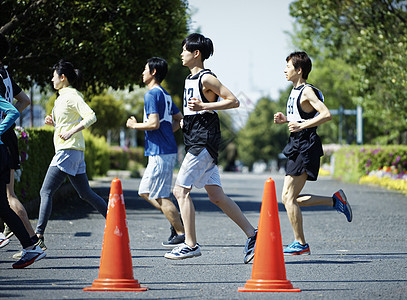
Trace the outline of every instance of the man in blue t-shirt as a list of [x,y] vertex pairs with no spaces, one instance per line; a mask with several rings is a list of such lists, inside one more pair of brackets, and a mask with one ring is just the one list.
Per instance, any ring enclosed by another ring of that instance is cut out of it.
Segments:
[[170,96],[160,84],[167,74],[168,67],[167,62],[163,59],[158,57],[154,57],[147,60],[143,74],[143,82],[147,85],[148,91],[144,96],[144,122],[137,122],[136,118],[133,116],[128,119],[126,124],[128,128],[136,129],[145,131],[145,156],[148,156],[148,164],[142,178],[139,188],[139,195],[159,210],[163,212],[171,224],[171,235],[168,241],[161,243],[166,247],[174,247],[183,242],[185,238],[184,231],[179,212],[170,198],[173,170],[177,155],[177,147],[173,133],[180,128],[180,122],[183,117],[182,114],[173,102]]

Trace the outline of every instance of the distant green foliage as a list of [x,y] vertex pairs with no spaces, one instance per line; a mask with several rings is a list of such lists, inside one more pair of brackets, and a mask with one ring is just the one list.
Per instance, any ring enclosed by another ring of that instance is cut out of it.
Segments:
[[153,1],[135,0],[89,0],[73,1],[57,0],[49,1],[45,0],[27,1],[3,0],[0,4],[0,28],[10,41],[11,47],[7,61],[16,81],[22,86],[29,87],[32,81],[45,88],[49,83],[51,75],[50,69],[61,57],[70,60],[82,71],[84,78],[84,91],[88,87],[99,88],[112,87],[116,89],[141,82],[141,73],[147,59],[153,56],[159,56],[169,60],[179,56],[181,42],[188,32],[187,23],[187,0],[157,0]]
[[97,121],[94,125],[90,127],[91,132],[99,136],[106,136],[108,129],[117,129],[124,126],[128,117],[122,100],[115,99],[114,95],[108,94],[100,94],[92,97],[89,105],[94,111],[97,117]]
[[[363,107],[366,124],[364,138],[365,143],[396,144],[407,144],[407,76],[407,62],[405,58],[407,51],[407,2],[399,0],[392,1],[382,0],[361,0],[343,1],[321,0],[295,0],[290,3],[290,13],[295,19],[295,27],[296,31],[293,37],[293,42],[296,47],[305,51],[318,61],[319,66],[324,65],[333,60],[338,62],[342,61],[350,77],[342,77],[343,69],[339,64],[330,67],[331,71],[324,79],[337,84],[332,86],[332,93],[338,91],[338,95],[332,95],[337,105],[350,96],[355,106],[359,104]],[[349,87],[349,95],[343,94],[344,87]]]
[[285,112],[282,106],[268,98],[263,98],[258,101],[254,110],[250,115],[245,127],[239,131],[237,140],[238,152],[238,157],[243,163],[251,168],[254,162],[261,161],[268,163],[272,159],[277,159],[278,154],[281,152],[287,142],[288,136],[288,129],[286,125],[282,124],[274,124],[274,113],[281,111]]
[[[326,58],[322,61],[317,60],[313,61],[313,67],[307,82],[313,84],[323,93],[325,105],[331,110],[336,109],[337,111],[341,105],[345,109],[356,109],[356,105],[353,101],[352,93],[357,89],[357,83],[351,79],[352,75],[352,68],[339,58],[337,59]],[[331,121],[325,123],[318,127],[318,133],[324,143],[356,144],[356,116],[352,115],[343,116],[342,123],[342,140],[340,140],[339,124],[340,120],[340,115],[333,115]],[[365,119],[365,129],[367,127]],[[332,70],[335,70],[334,74]]]

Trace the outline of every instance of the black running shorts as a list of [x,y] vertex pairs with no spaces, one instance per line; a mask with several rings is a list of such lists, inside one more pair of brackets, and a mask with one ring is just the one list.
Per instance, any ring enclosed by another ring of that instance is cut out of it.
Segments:
[[11,126],[1,137],[2,142],[5,144],[8,150],[9,154],[9,163],[10,169],[14,169],[15,170],[20,169],[20,160],[17,137],[14,131],[14,126]]

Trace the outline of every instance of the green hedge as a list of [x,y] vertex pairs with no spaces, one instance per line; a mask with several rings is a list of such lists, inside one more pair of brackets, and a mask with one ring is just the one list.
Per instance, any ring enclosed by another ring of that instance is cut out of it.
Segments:
[[122,148],[118,146],[110,147],[110,169],[115,170],[127,170],[131,171],[131,177],[140,177],[140,170],[147,165],[148,158],[144,156],[144,147],[128,148]]
[[110,152],[110,168],[114,170],[126,170],[128,166],[130,159],[128,151],[126,151],[122,148],[118,146],[114,146],[116,147],[111,147]]
[[[21,202],[27,202],[39,198],[39,192],[50,162],[55,152],[52,140],[53,138],[53,131],[44,128],[40,129],[26,129],[22,131],[18,126],[16,131],[18,136],[19,146],[21,161],[21,174],[16,176],[15,185],[15,191],[18,197]],[[25,134],[29,134],[27,138]]]
[[97,176],[101,176],[106,174],[110,167],[109,152],[110,152],[109,147],[104,137],[98,137],[91,134],[89,130],[84,130],[83,133],[84,135],[86,148],[85,149],[85,156],[86,170],[88,178],[91,179]]
[[403,145],[375,146],[377,145],[364,145],[362,146],[349,146],[343,147],[334,153],[335,161],[335,167],[333,176],[344,181],[353,182],[358,182],[361,177],[366,175],[373,171],[379,170],[385,167],[393,167],[399,174],[403,174],[407,169],[407,146]]
[[[53,127],[48,127],[30,129],[32,128],[23,129],[17,126],[16,131],[18,138],[21,161],[21,171],[16,175],[15,186],[15,191],[18,197],[21,202],[28,202],[39,199],[39,193],[50,162],[55,152],[53,144]],[[104,138],[96,137],[86,130],[83,131],[86,146],[85,155],[85,160],[87,168],[87,174],[90,179],[95,176],[100,176],[105,174],[109,169],[109,147]]]

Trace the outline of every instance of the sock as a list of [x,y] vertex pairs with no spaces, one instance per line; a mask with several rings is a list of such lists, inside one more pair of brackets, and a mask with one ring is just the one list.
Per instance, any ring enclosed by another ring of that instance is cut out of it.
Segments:
[[35,235],[31,237],[31,240],[35,243],[36,243],[40,240],[39,239],[37,235]]

